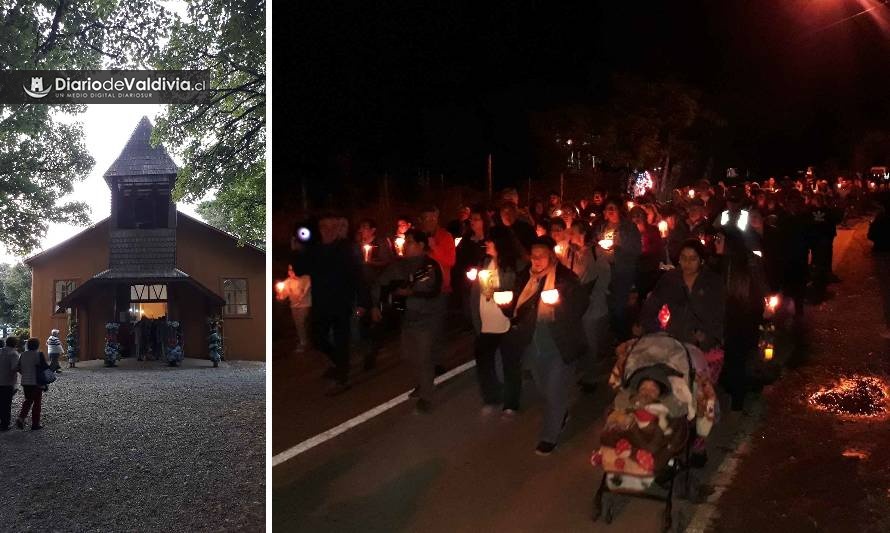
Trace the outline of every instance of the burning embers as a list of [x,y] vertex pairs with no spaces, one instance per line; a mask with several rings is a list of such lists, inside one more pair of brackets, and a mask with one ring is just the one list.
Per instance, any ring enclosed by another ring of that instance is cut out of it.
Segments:
[[888,385],[882,380],[876,377],[855,375],[851,377],[841,379],[834,387],[822,389],[810,396],[809,401],[816,408],[841,415],[863,417],[873,417],[886,414],[888,410]]

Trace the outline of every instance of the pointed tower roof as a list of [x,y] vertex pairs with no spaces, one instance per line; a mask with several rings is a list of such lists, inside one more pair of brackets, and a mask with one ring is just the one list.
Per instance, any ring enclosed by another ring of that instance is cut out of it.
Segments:
[[133,132],[121,153],[104,174],[105,182],[114,177],[160,175],[174,175],[178,172],[178,168],[162,145],[151,147],[150,140],[153,127],[147,116],[143,116]]

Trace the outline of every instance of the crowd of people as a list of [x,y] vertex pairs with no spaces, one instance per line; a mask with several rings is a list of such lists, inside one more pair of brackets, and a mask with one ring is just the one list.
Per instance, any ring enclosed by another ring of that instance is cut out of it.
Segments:
[[731,398],[731,411],[740,411],[754,384],[746,367],[764,348],[761,325],[774,313],[776,299],[781,297],[797,321],[803,317],[805,303],[826,299],[829,285],[839,281],[832,271],[832,250],[837,228],[888,189],[887,183],[864,180],[785,179],[727,185],[702,180],[690,187],[674,190],[667,201],[658,201],[650,190],[636,198],[599,189],[589,196],[570,202],[555,192],[522,206],[516,189],[503,190],[493,205],[461,206],[454,219],[444,223],[435,205],[392,219],[393,233],[379,231],[376,220],[360,220],[351,235],[347,218],[329,213],[295,228],[287,279],[277,284],[278,299],[289,301],[298,335],[296,351],[303,352],[310,342],[331,359],[329,395],[349,390],[351,327],[357,320],[365,371],[372,369],[387,333],[399,329],[402,354],[414,367],[416,411],[429,412],[435,404],[434,378],[441,370],[448,332],[465,322],[475,334],[474,354],[483,414],[514,418],[521,407],[523,371],[529,369],[543,400],[544,417],[536,453],[551,454],[568,417],[570,392],[575,385],[590,393],[617,345],[633,337],[662,330],[725,361],[720,380]]

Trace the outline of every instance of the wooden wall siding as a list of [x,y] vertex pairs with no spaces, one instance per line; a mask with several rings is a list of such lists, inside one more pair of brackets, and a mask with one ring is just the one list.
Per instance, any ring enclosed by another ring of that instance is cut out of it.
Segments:
[[[233,239],[186,216],[179,214],[177,234],[176,267],[222,297],[222,279],[227,278],[247,278],[248,284],[249,316],[242,318],[227,318],[223,324],[228,359],[264,360],[266,343],[265,332],[265,255],[251,247],[238,247]],[[61,339],[67,337],[67,316],[53,314],[53,281],[59,279],[76,279],[78,286],[109,267],[109,226],[106,220],[30,261],[33,275],[31,331],[43,344],[51,329],[60,329]],[[114,318],[114,288],[110,285],[97,289],[97,297],[78,313],[81,323],[81,358],[104,358],[105,323]],[[195,288],[178,285],[169,298],[178,300],[177,314],[181,317],[194,317],[183,321],[183,335],[187,338],[186,355],[190,357],[203,357],[207,355],[205,318],[209,313],[203,296]]]
[[177,268],[185,272],[209,289],[222,296],[222,281],[226,278],[246,278],[248,282],[248,296],[249,314],[245,317],[224,317],[224,334],[226,345],[226,357],[232,359],[265,360],[266,341],[265,326],[266,315],[265,254],[249,246],[238,247],[233,239],[205,226],[201,223],[180,213],[178,219],[177,244]]
[[115,230],[111,231],[110,240],[110,269],[139,273],[167,272],[173,269],[175,263],[176,241],[175,228],[164,229]]
[[42,348],[52,329],[60,329],[60,338],[65,339],[68,333],[67,315],[54,315],[54,280],[75,279],[78,287],[96,274],[108,268],[108,220],[106,219],[56,247],[51,249],[36,257],[30,263],[32,270],[32,302],[30,328],[32,336],[40,339]]

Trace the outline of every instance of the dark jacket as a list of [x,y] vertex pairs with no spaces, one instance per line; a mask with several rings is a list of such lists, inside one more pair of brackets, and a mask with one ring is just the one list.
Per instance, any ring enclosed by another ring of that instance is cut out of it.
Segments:
[[412,289],[412,294],[406,298],[405,322],[417,322],[436,314],[440,310],[434,300],[441,294],[443,282],[442,271],[437,262],[427,255],[418,257],[404,258],[390,264],[378,278],[371,288],[371,303],[376,306],[379,302],[381,288],[398,281],[402,287]]
[[[520,261],[518,265],[512,266],[506,266],[498,265],[498,271],[499,287],[495,290],[513,290],[515,300],[519,295],[515,288],[517,276],[517,270],[521,271],[527,269],[527,262]],[[481,288],[479,283],[473,282],[470,287],[470,296],[468,299],[469,313],[474,329],[478,335],[481,331],[482,325],[479,307],[481,295]],[[491,258],[486,255],[480,267],[485,268],[491,263]],[[505,308],[505,315],[510,316]]]
[[[349,312],[356,303],[358,298],[362,274],[362,257],[358,245],[342,239],[329,244],[318,244],[313,246],[310,251],[309,271],[312,281],[311,291],[314,310],[318,311],[342,313]],[[363,307],[368,307],[368,302],[358,302]]]
[[[560,301],[555,307],[553,323],[551,329],[554,341],[560,352],[562,358],[567,364],[575,361],[586,349],[581,318],[585,311],[588,303],[588,297],[580,288],[577,276],[562,264],[557,264],[555,287],[560,293]],[[520,294],[530,278],[530,270],[524,269],[517,273],[514,289],[514,302],[505,310],[511,317],[512,325],[505,338],[503,348],[514,353],[522,353],[531,342],[537,325],[538,307],[540,303],[540,291],[516,310],[515,306]],[[542,290],[546,279],[540,281]]]
[[660,279],[644,304],[640,316],[641,325],[645,333],[662,331],[657,317],[664,304],[668,305],[670,316],[667,331],[672,335],[685,342],[695,343],[694,332],[700,329],[705,335],[705,339],[700,346],[705,351],[723,343],[724,334],[725,292],[722,277],[704,268],[699,274],[690,293],[685,285],[680,269],[668,271]]

